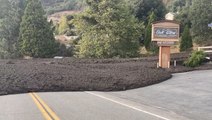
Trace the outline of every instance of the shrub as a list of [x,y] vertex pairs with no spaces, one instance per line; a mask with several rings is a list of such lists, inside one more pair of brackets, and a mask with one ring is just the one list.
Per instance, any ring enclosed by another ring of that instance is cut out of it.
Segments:
[[57,56],[71,57],[73,56],[73,46],[67,47],[66,45],[59,43],[57,43],[58,49],[56,55]]
[[194,51],[191,55],[189,59],[188,60],[184,62],[185,66],[191,67],[195,67],[200,66],[203,62],[206,56],[204,52],[202,51]]

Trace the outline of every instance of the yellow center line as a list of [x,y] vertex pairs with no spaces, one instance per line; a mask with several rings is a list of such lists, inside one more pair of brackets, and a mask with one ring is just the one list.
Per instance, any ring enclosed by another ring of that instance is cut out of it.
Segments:
[[35,93],[29,93],[29,94],[32,98],[35,103],[41,112],[43,116],[46,120],[60,120],[60,119],[55,113],[51,108],[50,110],[50,108],[39,96]]

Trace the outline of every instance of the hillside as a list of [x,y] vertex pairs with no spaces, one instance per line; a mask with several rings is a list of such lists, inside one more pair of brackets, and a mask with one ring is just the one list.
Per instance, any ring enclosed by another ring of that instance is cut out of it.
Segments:
[[73,10],[66,10],[68,11],[64,11],[56,12],[50,15],[48,15],[48,21],[52,20],[54,24],[55,23],[59,23],[62,16],[64,16],[76,14],[80,12],[81,11]]
[[[44,8],[48,15],[53,14],[57,12],[66,11],[71,11],[69,10],[77,11],[81,10],[85,5],[84,0],[41,0],[42,3]],[[162,0],[166,6],[172,2],[174,0]],[[127,2],[132,2],[136,0],[131,0],[133,1],[129,1]]]
[[58,12],[70,10],[74,10],[74,11],[76,10],[77,11],[82,9],[84,5],[84,4],[83,0],[41,0],[43,6],[48,15]]

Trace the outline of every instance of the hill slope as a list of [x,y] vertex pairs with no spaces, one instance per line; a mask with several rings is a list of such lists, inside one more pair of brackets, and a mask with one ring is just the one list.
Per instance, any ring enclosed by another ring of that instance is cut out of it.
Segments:
[[69,10],[81,10],[83,8],[84,4],[83,0],[41,0],[42,3],[44,8],[48,15],[57,12]]

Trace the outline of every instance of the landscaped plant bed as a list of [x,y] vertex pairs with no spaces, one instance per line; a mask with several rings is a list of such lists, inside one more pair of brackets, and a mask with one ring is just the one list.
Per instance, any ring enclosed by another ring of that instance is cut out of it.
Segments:
[[192,68],[193,67],[187,67],[180,65],[176,67],[172,67],[169,69],[166,70],[172,73],[179,73],[192,71],[197,70],[211,70],[212,68],[212,63],[205,63],[200,66]]
[[[177,57],[173,59],[172,58],[172,65],[170,69],[165,69],[168,71],[172,73],[176,73],[187,72],[197,70],[208,70],[212,69],[212,55],[211,53],[207,53],[206,55],[209,59],[210,57],[210,60],[205,60],[203,64],[199,66],[195,67],[188,67],[184,66],[184,61],[187,60],[190,54],[188,54],[186,53],[182,53],[184,54],[174,54],[176,55],[174,56],[179,55],[178,59]],[[176,59],[177,61],[177,65],[178,66],[174,67],[173,62],[174,62],[173,60]],[[186,56],[186,55],[187,54],[187,57]]]
[[[172,72],[180,72],[193,70],[198,69],[211,69],[212,65],[206,65],[205,67],[193,68],[189,68],[179,65],[175,68],[172,68],[168,70],[164,69],[156,68],[158,59],[156,55],[152,57],[148,57],[132,59],[78,59],[74,58],[54,59],[43,59],[21,60],[0,60],[0,95],[33,92],[40,92],[63,91],[117,91],[137,88],[159,83],[170,78]],[[180,58],[184,58],[184,55],[180,56],[179,54]]]

